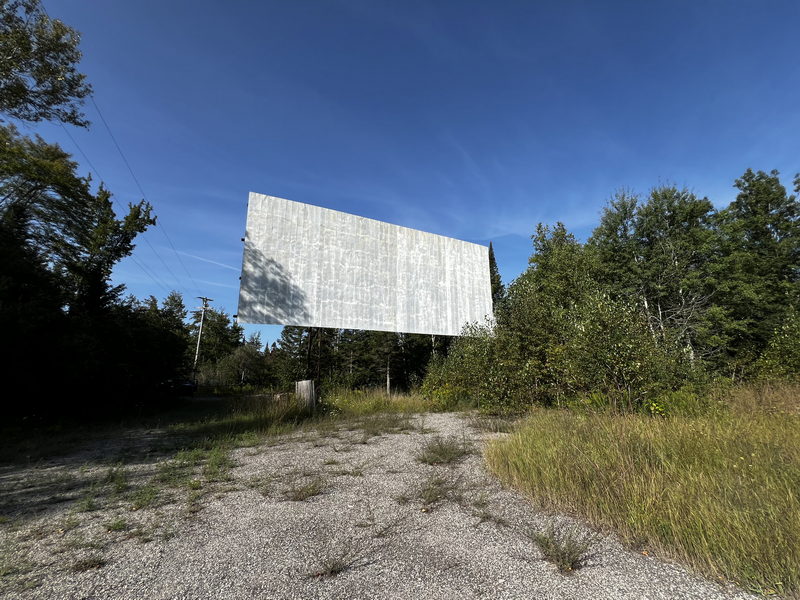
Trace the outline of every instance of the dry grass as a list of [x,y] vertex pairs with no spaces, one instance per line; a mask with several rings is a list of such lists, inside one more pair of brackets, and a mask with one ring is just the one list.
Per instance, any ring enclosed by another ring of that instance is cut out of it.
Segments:
[[635,415],[583,414],[551,410],[536,411],[510,438],[492,443],[487,450],[488,465],[505,481],[523,490],[544,507],[581,515],[596,525],[615,528],[628,542],[680,559],[708,575],[721,576],[760,593],[797,593],[800,589],[800,414],[796,411],[800,388],[785,386],[778,388],[749,388],[731,391],[725,402],[729,409],[705,416],[656,418]]

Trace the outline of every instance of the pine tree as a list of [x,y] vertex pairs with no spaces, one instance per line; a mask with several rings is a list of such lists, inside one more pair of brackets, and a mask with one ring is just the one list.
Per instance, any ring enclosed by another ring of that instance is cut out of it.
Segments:
[[732,372],[741,374],[763,351],[772,335],[784,322],[789,306],[796,305],[800,296],[800,204],[795,196],[788,195],[775,170],[768,173],[749,169],[734,184],[740,191],[731,205],[719,213],[717,223],[720,239],[720,253],[713,265],[713,281],[714,301],[717,307],[717,323],[727,337],[725,352],[731,364]]
[[498,267],[496,261],[492,243],[490,241],[489,250],[489,266],[492,300],[493,308],[495,312],[505,297],[505,288],[502,282]]

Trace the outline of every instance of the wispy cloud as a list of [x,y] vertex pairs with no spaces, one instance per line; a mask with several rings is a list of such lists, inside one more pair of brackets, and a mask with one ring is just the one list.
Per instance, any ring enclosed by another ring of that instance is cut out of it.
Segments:
[[240,268],[229,265],[212,260],[178,250],[177,253],[181,255],[195,259],[204,262],[235,271],[240,271]]
[[205,280],[199,279],[198,278],[197,282],[203,284],[219,287],[223,288],[234,289],[238,290],[240,286]]

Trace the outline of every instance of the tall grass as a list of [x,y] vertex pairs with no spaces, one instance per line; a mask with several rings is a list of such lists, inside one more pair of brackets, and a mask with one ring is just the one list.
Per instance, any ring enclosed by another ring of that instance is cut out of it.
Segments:
[[291,397],[279,400],[268,397],[244,397],[227,398],[217,411],[197,419],[187,419],[169,427],[173,433],[193,438],[219,440],[227,438],[236,441],[240,438],[247,442],[247,437],[279,434],[290,431],[315,416],[306,407],[302,406]]
[[323,403],[334,415],[349,416],[355,417],[383,413],[418,413],[427,412],[433,410],[433,404],[420,394],[415,393],[387,395],[383,389],[350,390],[343,388],[330,391],[324,396]]
[[734,390],[728,400],[729,410],[703,416],[658,418],[635,415],[591,414],[543,409],[531,415],[518,431],[505,440],[496,440],[486,449],[489,467],[508,483],[521,489],[544,507],[580,515],[596,525],[614,529],[628,542],[684,561],[705,574],[724,577],[759,592],[800,592],[800,423],[798,387]]

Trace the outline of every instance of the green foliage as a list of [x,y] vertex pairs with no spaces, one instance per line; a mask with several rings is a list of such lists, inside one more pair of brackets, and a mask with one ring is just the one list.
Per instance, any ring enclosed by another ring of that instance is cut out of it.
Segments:
[[719,308],[715,315],[714,327],[722,331],[721,341],[725,344],[720,350],[720,363],[724,363],[734,375],[747,375],[754,360],[765,350],[774,331],[780,327],[790,306],[797,306],[800,296],[800,204],[795,196],[788,195],[779,180],[777,171],[767,172],[748,170],[735,184],[740,192],[730,206],[719,213],[717,222],[720,238],[719,256],[713,264],[712,281],[715,291],[715,302]]
[[477,406],[486,381],[491,378],[489,371],[495,364],[487,360],[487,354],[491,349],[490,330],[472,326],[463,336],[456,339],[451,346],[447,358],[437,354],[430,362],[427,374],[421,388],[421,393],[430,400],[435,410],[442,411],[455,410],[460,408]]
[[629,192],[621,192],[610,202],[587,245],[596,257],[596,278],[611,297],[635,306],[642,313],[653,336],[661,338],[672,337],[671,342],[683,346],[691,359],[695,360],[698,345],[708,344],[701,334],[703,312],[709,304],[709,291],[707,286],[708,266],[714,251],[715,233],[710,226],[714,207],[706,198],[698,199],[693,193],[670,186],[663,186],[652,190],[645,203]]
[[529,269],[512,283],[493,329],[473,327],[453,344],[446,359],[431,365],[423,389],[436,403],[455,404],[465,399],[475,402],[485,412],[505,413],[518,412],[533,404],[562,404],[590,394],[602,394],[604,403],[626,410],[642,409],[649,397],[680,384],[689,371],[682,353],[673,339],[653,335],[642,312],[627,302],[611,298],[594,277],[597,256],[581,244],[559,224],[553,229],[540,225],[533,239],[535,249]]
[[0,111],[18,119],[30,121],[55,120],[81,126],[89,126],[79,108],[84,98],[91,94],[92,89],[85,81],[85,76],[75,69],[82,56],[78,47],[79,33],[58,20],[52,20],[48,17],[39,0],[0,0],[0,94]]
[[[234,322],[224,310],[209,308],[204,313],[202,338],[200,344],[200,351],[199,364],[205,364],[214,363],[229,355],[244,343],[243,334],[243,328]],[[196,346],[199,333],[202,310],[192,311],[192,318],[190,326],[190,339],[192,347]]]
[[759,378],[769,380],[800,380],[800,312],[795,307],[790,307],[781,326],[775,331],[765,351],[755,365],[755,370]]
[[381,386],[386,387],[387,371],[391,390],[409,390],[420,384],[432,351],[431,336],[386,332],[290,327],[284,327],[279,342],[271,353],[278,386],[287,390],[295,380],[314,379],[322,393],[343,388],[354,389],[367,389]]
[[558,398],[572,399],[587,394],[602,394],[615,409],[639,410],[661,392],[678,387],[691,376],[690,366],[673,340],[660,340],[651,333],[641,312],[635,308],[620,301],[613,301],[603,294],[593,292],[571,311],[571,318],[565,327],[563,342],[548,349],[548,369],[552,374],[552,389]]
[[494,309],[496,310],[502,302],[505,296],[505,287],[502,282],[495,256],[492,243],[490,242],[488,251],[491,289],[492,301]]
[[[797,374],[797,328],[794,308],[800,301],[800,210],[796,197],[787,195],[776,174],[748,171],[735,183],[741,192],[731,206],[716,214],[710,201],[673,186],[658,186],[643,202],[633,193],[623,190],[612,199],[587,244],[583,245],[559,223],[552,227],[540,224],[532,238],[534,251],[527,270],[508,286],[507,294],[496,313],[496,326],[468,328],[452,345],[447,356],[431,362],[422,390],[427,397],[444,408],[471,401],[485,412],[506,413],[522,411],[533,405],[563,405],[647,412],[653,415],[688,414],[711,408],[700,388],[713,378],[752,376],[791,378]],[[800,175],[794,183],[800,189]]]
[[143,201],[129,206],[127,214],[117,220],[109,192],[101,185],[96,192],[92,192],[90,179],[79,177],[75,172],[77,165],[59,146],[48,144],[38,137],[33,139],[19,135],[14,127],[3,125],[0,129],[0,215],[2,226],[17,232],[50,270],[57,275],[66,295],[65,302],[71,311],[95,313],[107,307],[118,299],[121,289],[108,284],[113,266],[133,250],[133,238],[155,222],[150,205]]
[[134,398],[137,406],[154,396],[163,380],[181,376],[185,366],[186,337],[182,299],[173,293],[160,309],[153,298],[142,304],[134,299],[121,300],[123,286],[111,286],[110,279],[113,266],[133,251],[135,237],[156,222],[146,202],[130,205],[126,214],[118,218],[113,209],[110,193],[101,186],[94,191],[90,180],[76,175],[76,164],[59,146],[19,135],[14,127],[0,127],[0,244],[4,258],[0,267],[0,320],[6,343],[16,351],[2,366],[4,381],[24,389],[36,381],[36,394],[44,403],[18,403],[8,407],[14,414],[54,416],[66,411],[69,406],[61,401],[65,394],[77,396],[97,414],[119,408],[126,399]]
[[[234,346],[225,353],[215,362],[205,362],[200,364],[198,378],[200,384],[226,389],[237,386],[242,390],[250,388],[268,389],[276,387],[278,380],[276,373],[274,357],[267,351],[262,352],[260,338],[255,334],[242,345]],[[205,341],[205,327],[203,337]],[[231,328],[236,326],[231,323]]]

